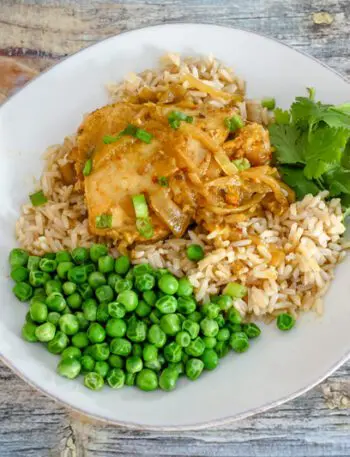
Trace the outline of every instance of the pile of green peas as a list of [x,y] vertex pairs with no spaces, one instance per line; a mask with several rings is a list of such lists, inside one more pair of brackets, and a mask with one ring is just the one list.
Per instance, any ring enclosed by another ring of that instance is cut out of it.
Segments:
[[250,340],[260,335],[260,328],[253,323],[243,323],[240,314],[234,306],[234,300],[246,295],[246,287],[234,282],[227,289],[227,294],[211,297],[211,301],[199,306],[193,295],[193,288],[187,278],[178,279],[165,269],[154,269],[148,264],[131,265],[130,259],[125,255],[115,258],[108,254],[108,247],[102,244],[93,244],[90,248],[78,247],[71,252],[63,251],[36,256],[17,248],[12,250],[9,257],[12,278],[15,282],[13,292],[20,301],[29,302],[30,306],[21,335],[27,342],[42,342],[49,352],[61,356],[56,371],[66,378],[73,379],[83,373],[85,386],[93,390],[100,390],[105,384],[116,389],[125,386],[135,386],[145,391],[152,391],[158,388],[168,392],[174,389],[180,376],[184,375],[191,380],[196,380],[204,370],[213,370],[230,350],[240,354],[249,348]]

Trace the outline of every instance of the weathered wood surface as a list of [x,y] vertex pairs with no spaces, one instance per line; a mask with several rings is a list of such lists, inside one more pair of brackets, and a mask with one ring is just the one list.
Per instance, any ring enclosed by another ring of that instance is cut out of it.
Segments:
[[[167,433],[129,430],[92,422],[71,412],[35,391],[0,363],[0,457],[123,457],[146,456],[155,457],[176,456],[263,457],[350,456],[350,388],[350,363],[344,366],[321,386],[294,401],[259,416],[223,427],[194,432]],[[343,74],[350,77],[350,0],[152,0],[91,0],[0,0],[0,102],[37,73],[57,62],[63,57],[99,40],[126,30],[167,21],[178,22],[207,22],[240,27],[272,36],[318,58]],[[330,13],[318,23],[321,19],[313,15],[320,12]]]

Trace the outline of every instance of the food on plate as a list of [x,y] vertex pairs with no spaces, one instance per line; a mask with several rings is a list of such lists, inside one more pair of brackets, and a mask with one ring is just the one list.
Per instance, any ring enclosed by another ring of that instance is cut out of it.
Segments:
[[22,333],[24,340],[44,343],[50,352],[61,355],[57,373],[71,380],[84,373],[84,386],[97,391],[106,384],[113,388],[134,385],[143,390],[173,390],[181,373],[195,381],[205,369],[214,369],[231,348],[236,353],[246,352],[250,340],[260,335],[260,329],[252,320],[275,321],[280,331],[292,330],[301,311],[322,312],[322,299],[333,278],[335,265],[345,257],[344,220],[350,207],[350,109],[348,104],[336,106],[316,102],[313,88],[306,97],[298,97],[287,112],[277,108],[275,99],[250,100],[245,97],[245,83],[231,70],[213,58],[183,58],[171,53],[164,58],[162,69],[128,75],[121,84],[108,86],[112,102],[86,115],[76,133],[48,151],[40,186],[29,196],[30,204],[24,205],[16,226],[16,233],[20,246],[10,253],[11,278],[15,281],[13,292],[19,300],[31,302]]

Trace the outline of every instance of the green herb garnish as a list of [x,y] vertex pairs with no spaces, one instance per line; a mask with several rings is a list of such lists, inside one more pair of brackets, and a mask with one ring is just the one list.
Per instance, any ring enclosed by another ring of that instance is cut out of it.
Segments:
[[244,126],[244,122],[243,121],[239,115],[233,115],[233,116],[229,118],[225,118],[224,122],[226,127],[228,128],[230,132],[233,132],[240,128],[241,128]]
[[263,107],[268,109],[269,110],[273,110],[275,107],[276,101],[275,103],[275,98],[264,98],[263,100],[262,98],[261,104]]
[[154,136],[150,133],[131,124],[129,124],[125,129],[115,136],[106,135],[103,137],[103,141],[105,144],[109,144],[113,143],[117,141],[123,136],[127,135],[132,136],[148,144],[150,143],[153,137]]
[[193,117],[189,116],[182,112],[178,111],[171,111],[168,117],[168,121],[170,126],[174,129],[178,129],[180,126],[182,121],[189,123],[193,123]]
[[90,174],[92,170],[92,159],[88,159],[85,164],[83,170],[83,175],[86,176],[90,175]]
[[96,228],[104,229],[113,227],[112,226],[112,215],[110,214],[103,213],[103,214],[96,216],[95,223]]
[[29,196],[31,202],[33,206],[40,206],[44,204],[48,201],[44,194],[42,190],[39,191],[30,195]]
[[167,177],[163,176],[159,177],[158,178],[158,184],[163,187],[168,187],[169,184],[168,181]]
[[350,103],[337,106],[324,104],[315,101],[315,92],[313,88],[308,88],[309,97],[297,97],[290,110],[284,111],[278,108],[275,111],[275,123],[269,126],[271,143],[275,150],[274,154],[276,163],[284,181],[295,191],[298,199],[302,199],[308,193],[315,195],[323,190],[328,190],[331,197],[337,197],[341,198],[344,212],[349,208],[350,197]]
[[248,159],[244,158],[240,158],[242,159],[236,159],[231,162],[237,167],[238,171],[243,171],[251,167],[251,165]]

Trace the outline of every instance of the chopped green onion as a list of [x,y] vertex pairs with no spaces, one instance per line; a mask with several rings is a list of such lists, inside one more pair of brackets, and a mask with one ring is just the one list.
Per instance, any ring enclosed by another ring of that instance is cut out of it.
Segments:
[[42,190],[39,191],[30,195],[29,196],[31,202],[33,206],[40,206],[44,204],[48,201],[44,194]]
[[104,229],[107,228],[111,228],[112,226],[112,215],[104,213],[98,216],[96,216],[95,223],[96,228]]
[[137,218],[136,221],[136,227],[138,231],[144,238],[148,239],[152,237],[154,233],[154,231],[151,220],[151,219],[147,217],[145,218]]
[[173,129],[177,129],[180,127],[181,121],[184,121],[188,123],[193,123],[193,117],[189,116],[182,112],[178,111],[173,111],[169,113],[168,120],[169,124]]
[[122,132],[115,136],[107,135],[106,134],[103,138],[103,143],[106,144],[111,144],[117,141],[121,138],[122,134]]
[[313,101],[315,98],[315,88],[309,87],[308,86],[307,91],[309,95],[309,99]]
[[168,185],[168,179],[164,176],[162,176],[158,178],[158,182],[160,186],[164,187],[168,187],[169,183]]
[[142,129],[139,129],[139,127],[136,131],[135,137],[140,140],[148,144],[151,143],[153,136],[152,134]]
[[92,159],[88,159],[85,164],[83,170],[83,175],[86,176],[90,175],[90,174],[92,170]]
[[223,291],[223,294],[230,296],[235,299],[242,298],[247,295],[247,288],[243,285],[236,282],[232,282],[227,284]]
[[242,159],[237,159],[232,161],[233,164],[237,167],[238,171],[243,171],[251,167],[250,162],[245,158],[240,158]]
[[261,102],[262,107],[269,109],[267,110],[271,110],[275,109],[275,107],[276,103],[275,98],[263,98]]
[[243,121],[239,115],[234,115],[230,118],[227,118],[224,120],[225,124],[226,127],[232,132],[237,130],[238,129],[243,127],[244,125]]
[[148,212],[148,208],[146,200],[144,194],[140,194],[132,196],[132,200],[135,212],[136,217],[137,219],[142,218],[147,218],[149,214]]

